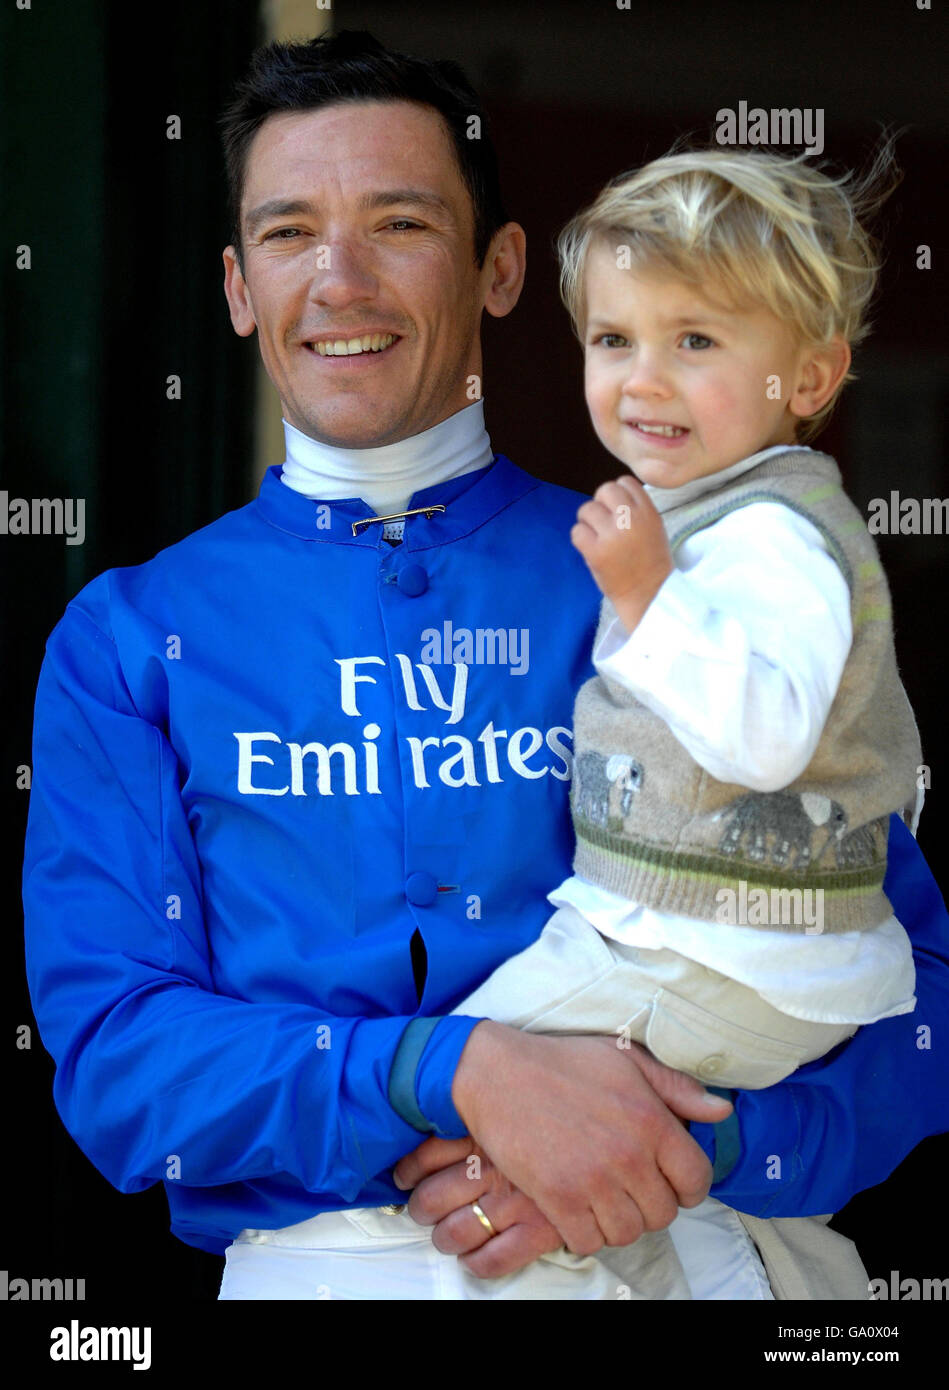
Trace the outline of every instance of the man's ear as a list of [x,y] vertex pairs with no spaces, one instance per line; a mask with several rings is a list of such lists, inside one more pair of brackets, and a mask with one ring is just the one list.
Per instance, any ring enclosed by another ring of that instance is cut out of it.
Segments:
[[817,346],[811,346],[802,350],[795,386],[788,403],[788,407],[792,414],[805,419],[814,415],[831,400],[847,373],[852,357],[850,346],[841,335],[836,335],[829,343]]
[[224,289],[229,308],[232,325],[239,336],[248,336],[254,331],[256,324],[248,289],[238,263],[235,246],[230,245],[222,252],[225,269]]
[[496,232],[489,247],[481,274],[484,307],[492,316],[503,317],[513,309],[519,299],[523,286],[526,268],[526,235],[523,228],[515,222],[508,222]]

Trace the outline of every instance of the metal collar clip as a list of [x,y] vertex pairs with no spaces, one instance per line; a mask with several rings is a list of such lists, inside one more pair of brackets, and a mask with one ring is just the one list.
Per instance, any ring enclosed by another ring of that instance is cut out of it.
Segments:
[[382,523],[419,514],[424,514],[428,520],[436,512],[444,512],[447,507],[443,504],[434,504],[432,505],[403,512],[366,518],[352,523],[352,533],[355,537],[359,532],[359,528],[375,523]]

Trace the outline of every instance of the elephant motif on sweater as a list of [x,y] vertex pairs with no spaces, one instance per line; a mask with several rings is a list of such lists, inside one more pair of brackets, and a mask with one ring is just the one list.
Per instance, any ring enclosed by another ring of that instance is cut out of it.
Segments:
[[856,828],[841,837],[835,847],[837,867],[861,867],[872,863],[878,856],[876,838],[878,832],[885,836],[887,832],[887,823],[884,817]]
[[[728,818],[719,849],[730,856],[743,848],[749,859],[759,862],[768,858],[777,868],[792,865],[797,870],[819,861],[833,839],[837,841],[837,863],[841,863],[841,846],[850,841],[846,852],[858,856],[865,852],[865,843],[860,837],[863,827],[847,836],[848,820],[844,808],[836,801],[817,793],[751,792],[737,799],[718,814]],[[814,828],[825,828],[826,835],[818,853],[812,857],[811,848]]]
[[574,811],[602,829],[608,826],[613,788],[617,786],[621,789],[619,804],[620,815],[624,819],[630,812],[633,800],[642,783],[642,767],[632,756],[617,753],[607,758],[596,752],[587,751],[578,756],[574,765]]

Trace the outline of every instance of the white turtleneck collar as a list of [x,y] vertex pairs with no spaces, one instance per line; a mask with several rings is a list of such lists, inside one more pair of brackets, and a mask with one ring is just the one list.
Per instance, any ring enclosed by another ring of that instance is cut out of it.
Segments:
[[715,473],[696,478],[675,488],[663,488],[655,485],[643,484],[645,491],[660,513],[692,501],[706,492],[717,488],[748,471],[768,458],[784,452],[811,452],[810,447],[796,444],[781,444],[764,449],[733,464]]
[[288,487],[314,500],[336,500],[360,496],[378,515],[405,511],[414,492],[489,465],[495,457],[484,425],[483,400],[478,400],[422,433],[376,448],[348,449],[325,444],[302,433],[284,419],[286,455],[280,478]]

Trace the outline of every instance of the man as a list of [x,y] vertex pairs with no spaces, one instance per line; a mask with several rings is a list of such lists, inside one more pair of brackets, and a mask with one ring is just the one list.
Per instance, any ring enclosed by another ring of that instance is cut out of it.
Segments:
[[[259,53],[224,122],[236,235],[224,254],[226,294],[236,332],[254,333],[285,413],[287,465],[268,471],[257,499],[136,568],[108,571],[80,592],[51,636],[37,694],[33,786],[24,877],[30,986],[43,1041],[58,1063],[53,1095],[66,1126],[103,1174],[124,1192],[165,1181],[175,1235],[228,1258],[224,1297],[540,1297],[605,1297],[602,1257],[671,1223],[693,1297],[822,1296],[792,1292],[757,1218],[826,1213],[887,1174],[921,1137],[945,1127],[947,1081],[922,1075],[912,1018],[886,1020],[783,1085],[726,1101],[615,1039],[539,1037],[447,1012],[498,964],[537,936],[548,913],[544,895],[570,870],[569,730],[574,692],[587,676],[599,595],[567,537],[581,496],[536,481],[492,450],[482,427],[480,318],[513,310],[524,280],[524,232],[504,214],[488,140],[467,138],[479,106],[458,69],[387,53],[367,36],[345,35]],[[894,823],[888,893],[918,947],[920,1021],[937,1018],[949,994],[944,911],[907,830]],[[403,1209],[391,1175],[395,1164],[421,1221],[436,1222],[435,1244],[466,1261],[445,1261]],[[805,1227],[829,1268],[848,1241]]]

